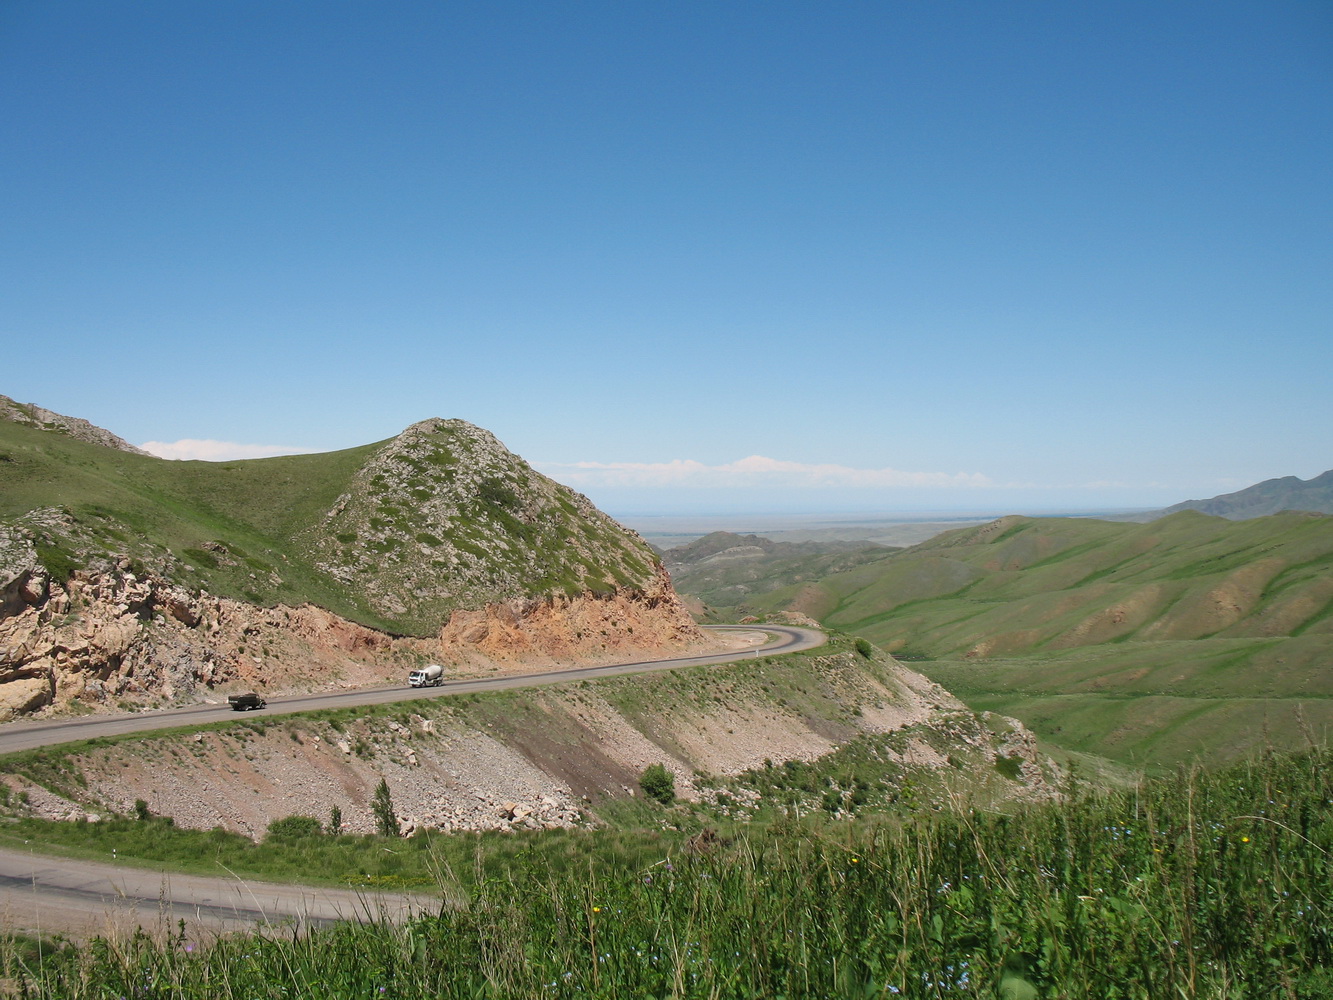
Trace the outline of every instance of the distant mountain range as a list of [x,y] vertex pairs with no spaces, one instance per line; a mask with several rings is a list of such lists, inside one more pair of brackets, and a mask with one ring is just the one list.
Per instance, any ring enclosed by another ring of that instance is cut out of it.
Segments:
[[1321,513],[1333,513],[1333,469],[1307,481],[1291,476],[1267,480],[1238,491],[1202,500],[1188,500],[1160,510],[1111,518],[1115,520],[1145,522],[1185,510],[1192,510],[1233,520],[1244,520],[1289,511],[1303,511]]

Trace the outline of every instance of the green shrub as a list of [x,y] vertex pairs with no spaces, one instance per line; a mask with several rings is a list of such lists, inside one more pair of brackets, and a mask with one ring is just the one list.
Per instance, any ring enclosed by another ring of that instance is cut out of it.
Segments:
[[868,640],[858,637],[855,641],[855,648],[858,654],[867,659],[872,659],[874,648]]
[[1000,753],[996,758],[994,764],[996,771],[1006,778],[1016,781],[1021,780],[1021,756],[1006,756]]
[[72,554],[57,546],[37,544],[36,551],[39,561],[51,579],[62,584],[66,583],[70,578],[75,570],[79,568],[79,563]]
[[266,835],[268,839],[275,839],[292,840],[313,838],[320,835],[323,831],[320,821],[314,817],[299,815],[292,815],[272,821],[268,826]]
[[639,779],[639,783],[645,794],[666,806],[673,803],[675,798],[674,775],[660,763],[654,763],[645,768]]

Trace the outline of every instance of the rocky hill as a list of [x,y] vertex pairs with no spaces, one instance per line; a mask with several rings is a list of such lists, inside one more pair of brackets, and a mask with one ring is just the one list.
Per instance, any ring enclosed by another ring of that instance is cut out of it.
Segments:
[[651,548],[575,492],[538,474],[485,431],[459,420],[424,420],[390,441],[334,453],[221,463],[166,461],[114,445],[119,439],[85,422],[20,406],[17,419],[0,419],[0,715],[54,705],[158,702],[197,696],[197,690],[238,685],[307,688],[384,679],[425,658],[473,669],[501,669],[516,663],[590,662],[635,652],[695,648],[704,642]]

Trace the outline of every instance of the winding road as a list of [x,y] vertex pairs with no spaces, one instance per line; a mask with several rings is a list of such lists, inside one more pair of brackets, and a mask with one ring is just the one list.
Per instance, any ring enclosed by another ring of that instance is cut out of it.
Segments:
[[[169,930],[183,919],[189,928],[215,933],[243,927],[277,924],[315,925],[339,920],[377,918],[400,919],[414,913],[439,909],[439,898],[257,882],[235,877],[210,877],[161,872],[40,854],[40,843],[23,850],[0,849],[0,930],[84,935],[121,933],[136,927]],[[270,715],[352,707],[551,684],[736,661],[815,648],[828,640],[818,630],[789,626],[710,626],[711,630],[768,634],[767,641],[730,653],[624,663],[446,683],[435,689],[411,689],[399,686],[273,698],[263,714]],[[53,722],[18,722],[0,726],[0,754],[92,738],[246,718],[223,703]]]

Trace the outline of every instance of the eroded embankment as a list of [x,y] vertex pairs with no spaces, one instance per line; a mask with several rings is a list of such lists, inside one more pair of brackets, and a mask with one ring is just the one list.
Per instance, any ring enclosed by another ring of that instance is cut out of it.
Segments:
[[40,566],[31,544],[11,538],[14,557],[0,568],[0,722],[17,716],[67,711],[113,711],[135,706],[186,704],[251,689],[270,694],[354,688],[402,679],[408,670],[432,661],[446,665],[453,676],[479,676],[721,651],[727,644],[701,631],[685,611],[663,571],[646,588],[615,588],[602,593],[505,602],[454,612],[434,637],[399,637],[369,628],[312,605],[262,607],[182,587],[136,571],[127,558],[56,581]]
[[638,779],[646,765],[661,762],[672,772],[681,798],[714,802],[726,778],[784,761],[817,761],[868,735],[895,734],[875,751],[899,773],[936,772],[967,782],[972,771],[994,782],[997,766],[1011,773],[1002,794],[1013,799],[1051,796],[1051,771],[1022,727],[977,716],[937,685],[886,657],[860,654],[850,640],[837,639],[817,652],[555,687],[420,701],[411,704],[270,719],[255,718],[197,729],[13,755],[4,762],[9,803],[51,819],[134,812],[136,799],[185,828],[223,828],[259,837],[273,820],[297,814],[326,819],[336,806],[346,832],[375,831],[374,789],[384,779],[404,829],[470,830],[568,827],[596,821],[595,810],[607,800],[639,796]]

